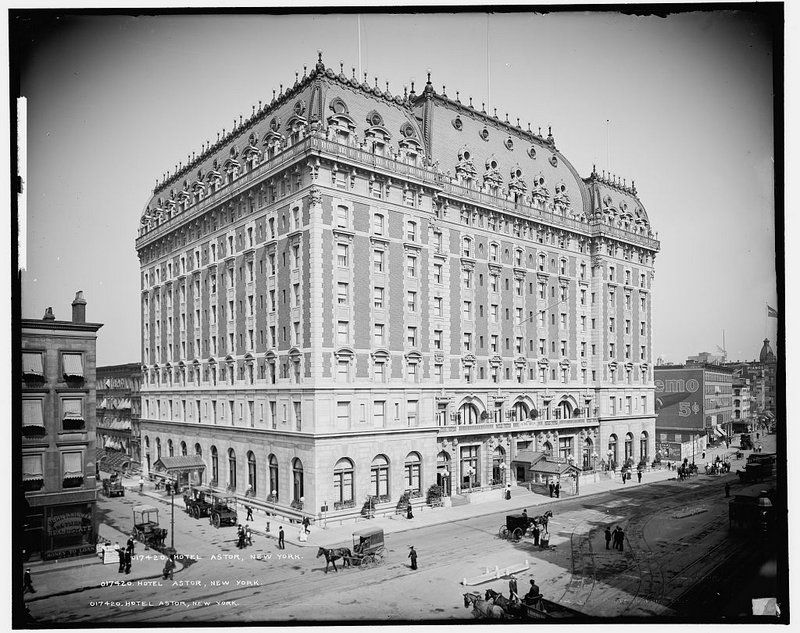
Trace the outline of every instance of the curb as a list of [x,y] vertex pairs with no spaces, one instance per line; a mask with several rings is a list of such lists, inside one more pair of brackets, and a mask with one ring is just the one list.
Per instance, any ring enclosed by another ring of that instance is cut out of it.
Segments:
[[[82,592],[88,590],[98,588],[102,588],[102,584],[94,584],[73,589],[60,591],[52,593],[39,595],[39,591],[35,597],[27,598],[24,602],[34,602],[40,600],[69,595]],[[159,574],[134,577],[123,575],[125,580],[132,582],[146,580],[163,579],[163,573],[157,573]],[[176,561],[176,567],[173,574],[180,573],[185,567],[182,562]]]

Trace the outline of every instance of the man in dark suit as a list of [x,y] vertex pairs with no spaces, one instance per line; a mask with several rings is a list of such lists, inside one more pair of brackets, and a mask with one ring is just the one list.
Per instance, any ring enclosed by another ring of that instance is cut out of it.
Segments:
[[409,556],[407,557],[411,559],[411,569],[413,570],[417,570],[417,553],[413,546],[410,546]]
[[549,484],[549,496],[552,498],[554,495],[554,489],[555,487],[553,483],[551,481]]
[[282,525],[279,530],[278,539],[278,548],[281,549],[285,549],[284,532]]
[[618,548],[622,553],[624,546],[624,532],[622,528],[618,528]]
[[558,498],[560,498],[560,483],[558,482],[556,482],[554,488],[555,497]]
[[610,549],[610,545],[612,538],[612,534],[610,528],[607,526],[605,530],[605,536],[606,550]]
[[541,592],[539,588],[536,584],[534,579],[530,579],[530,588],[523,598],[522,602],[526,604],[531,604],[541,597]]
[[124,570],[126,574],[130,574],[131,570],[132,558],[132,554],[131,550],[126,550],[124,554],[125,566],[125,570]]
[[541,532],[539,527],[538,524],[534,524],[533,531],[534,542],[534,546],[539,546],[539,541]]
[[124,572],[125,568],[126,553],[125,549],[119,547],[117,551],[119,556],[119,566],[118,573]]

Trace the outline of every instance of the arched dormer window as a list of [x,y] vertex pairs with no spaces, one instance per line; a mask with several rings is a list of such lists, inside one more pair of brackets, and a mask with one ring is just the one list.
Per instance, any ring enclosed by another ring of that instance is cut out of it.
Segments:
[[273,158],[282,151],[284,137],[276,131],[271,130],[265,134],[263,145],[265,149],[265,158],[269,159]]
[[399,150],[402,162],[412,165],[418,165],[421,157],[424,155],[424,148],[416,138],[403,138],[398,141]]
[[327,121],[329,133],[329,139],[345,145],[350,145],[355,133],[356,127],[355,121],[347,113],[338,113],[329,117]]
[[294,115],[286,122],[286,128],[289,133],[290,144],[294,144],[300,141],[305,135],[308,123],[304,116]]

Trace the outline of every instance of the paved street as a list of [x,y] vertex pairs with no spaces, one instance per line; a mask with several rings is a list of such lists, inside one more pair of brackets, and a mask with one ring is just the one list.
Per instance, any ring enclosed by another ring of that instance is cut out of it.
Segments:
[[[545,503],[529,510],[532,516],[552,508],[551,549],[543,552],[526,539],[516,544],[497,537],[508,510],[387,534],[384,564],[365,570],[354,568],[324,574],[324,558],[315,558],[316,549],[287,544],[287,549],[278,551],[274,540],[258,536],[253,546],[241,551],[236,548],[234,527],[215,529],[205,520],[190,519],[177,504],[175,516],[176,549],[199,560],[186,559],[172,582],[88,588],[69,596],[34,599],[29,604],[32,615],[42,621],[141,623],[191,619],[217,621],[399,619],[472,619],[472,611],[463,607],[463,592],[491,588],[507,593],[506,578],[464,589],[460,579],[481,574],[485,569],[529,562],[531,569],[519,575],[519,589],[524,592],[530,578],[535,578],[545,597],[593,616],[636,617],[673,614],[670,605],[729,557],[737,555],[745,546],[745,538],[729,536],[724,482],[731,482],[733,494],[742,489],[734,473],[725,477],[703,475],[686,482],[670,480],[640,485],[629,483],[594,495]],[[142,501],[137,492],[130,492],[123,498],[101,500],[102,521],[112,529],[129,530],[132,506]],[[621,525],[626,531],[625,552],[606,550],[602,533],[606,525]],[[411,543],[419,551],[419,571],[410,571],[406,556]],[[113,564],[104,567],[108,581],[122,580]],[[161,504],[161,524],[169,527],[168,505]],[[748,487],[754,491],[773,485],[774,481]],[[150,571],[164,563],[144,560]],[[38,578],[44,583],[49,572],[42,572]],[[139,546],[137,554],[148,554]]]

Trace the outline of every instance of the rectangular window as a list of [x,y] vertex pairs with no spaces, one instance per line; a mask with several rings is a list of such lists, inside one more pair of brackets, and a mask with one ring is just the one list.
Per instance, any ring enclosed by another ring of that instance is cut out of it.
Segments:
[[381,347],[385,345],[384,334],[384,324],[375,324],[374,329],[374,339],[375,345]]
[[382,235],[384,232],[384,216],[380,214],[373,214],[373,232],[377,235]]
[[337,345],[344,345],[348,344],[349,340],[349,321],[337,321]]
[[[349,293],[348,284],[344,282],[337,282],[337,305],[348,305],[349,301]],[[295,286],[298,287],[297,283]]]
[[350,425],[350,401],[339,401],[337,404],[337,413],[336,417],[337,423],[337,428],[342,429],[348,429]]
[[560,325],[561,329],[566,329],[567,327],[567,314],[565,313],[561,313],[560,316]]
[[434,316],[441,317],[442,315],[442,304],[443,300],[442,297],[434,297],[433,310]]
[[490,336],[490,349],[493,353],[497,353],[498,351],[498,335],[494,334]]
[[563,358],[567,355],[567,341],[563,340],[561,341],[560,342],[560,353]]
[[62,356],[62,372],[65,379],[84,379],[83,359],[83,355],[79,353],[64,353]]
[[343,205],[337,205],[337,226],[345,228],[348,226],[349,215],[349,211],[347,207]]
[[347,382],[349,379],[349,361],[341,359],[337,363],[337,380],[340,382]]
[[385,427],[386,404],[385,401],[375,401],[373,405],[373,411],[374,427],[381,428]]
[[408,241],[414,242],[417,238],[417,227],[416,223],[412,221],[407,221],[407,232],[406,236]]
[[416,347],[417,343],[417,327],[407,327],[407,345],[411,347]]
[[340,267],[348,267],[349,263],[349,248],[347,244],[337,244],[337,265]]
[[493,292],[497,292],[498,288],[499,276],[493,274],[489,276],[489,286],[491,291]]
[[464,301],[462,309],[463,318],[466,320],[472,320],[472,301]]
[[433,345],[434,349],[438,350],[442,350],[442,330],[434,330]]
[[375,287],[374,289],[373,296],[374,308],[378,309],[382,309],[384,306],[384,288],[380,287]]
[[416,312],[417,301],[416,297],[417,293],[413,291],[409,291],[407,294],[407,308],[411,313]]
[[463,350],[466,351],[470,351],[471,349],[471,341],[472,343],[471,333],[464,333],[462,338],[462,342]]
[[418,407],[418,401],[414,400],[409,400],[407,403],[407,426],[416,426]]
[[437,263],[438,264],[434,264],[434,271],[433,275],[434,279],[434,283],[442,283],[442,265]]
[[472,284],[472,271],[468,270],[462,270],[462,287],[465,289],[470,289]]
[[408,277],[415,278],[417,275],[417,260],[416,256],[409,255],[406,259],[407,273]]
[[417,382],[417,371],[418,365],[414,362],[410,362],[407,366],[407,378],[409,382]]
[[382,362],[375,362],[373,368],[373,380],[376,382],[385,382],[385,367],[386,363]]
[[499,322],[499,306],[496,304],[491,304],[489,313],[491,321],[495,323]]

